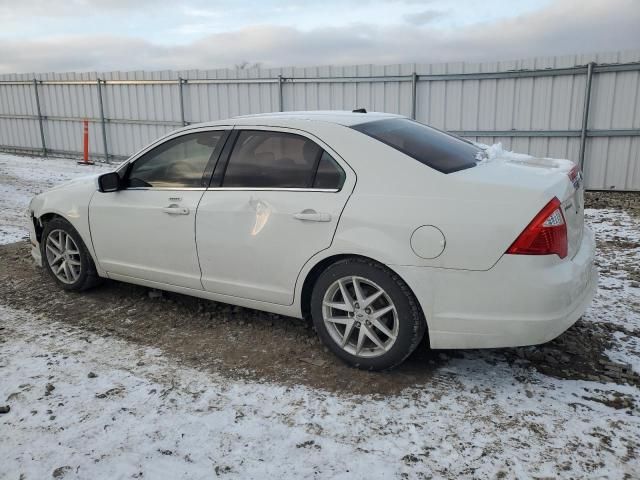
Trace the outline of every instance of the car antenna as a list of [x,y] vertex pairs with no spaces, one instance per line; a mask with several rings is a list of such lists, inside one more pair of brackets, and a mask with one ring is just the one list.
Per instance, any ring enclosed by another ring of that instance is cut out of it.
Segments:
[[364,108],[360,108],[352,110],[352,113],[367,113],[366,109]]

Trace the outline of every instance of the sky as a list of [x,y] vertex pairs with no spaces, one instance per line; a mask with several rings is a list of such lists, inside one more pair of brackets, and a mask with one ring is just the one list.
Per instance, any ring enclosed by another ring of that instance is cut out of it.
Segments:
[[264,67],[325,65],[421,63],[504,60],[541,56],[640,49],[640,0],[281,0],[172,0],[0,0],[0,73],[233,68],[242,64],[259,64]]

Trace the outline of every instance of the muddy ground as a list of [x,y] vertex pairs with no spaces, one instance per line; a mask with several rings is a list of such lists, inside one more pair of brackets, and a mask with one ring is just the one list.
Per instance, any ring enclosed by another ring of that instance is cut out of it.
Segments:
[[[640,376],[632,371],[629,366],[611,361],[604,353],[615,340],[613,334],[640,337],[640,331],[631,331],[604,321],[587,322],[579,321],[559,338],[542,346],[505,349],[464,351],[429,351],[424,342],[402,367],[387,373],[374,373],[355,370],[342,364],[320,343],[310,322],[185,296],[107,280],[98,288],[81,294],[64,292],[31,260],[27,241],[0,246],[0,297],[3,304],[85,328],[104,336],[115,336],[147,346],[156,347],[190,365],[228,376],[280,382],[291,386],[301,384],[332,391],[390,395],[416,383],[427,384],[437,369],[454,357],[473,356],[486,360],[488,369],[498,362],[515,362],[557,378],[595,380],[640,385]],[[586,200],[588,208],[623,209],[634,216],[640,216],[640,194],[588,193]],[[625,238],[615,238],[609,241],[598,241],[599,252],[617,252],[630,246]],[[640,279],[640,266],[625,265],[629,277]],[[638,298],[628,298],[632,309],[640,309]]]

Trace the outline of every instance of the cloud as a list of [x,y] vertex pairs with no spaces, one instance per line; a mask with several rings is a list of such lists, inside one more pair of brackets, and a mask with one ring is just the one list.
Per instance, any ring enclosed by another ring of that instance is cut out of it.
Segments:
[[430,23],[439,18],[444,17],[445,13],[437,10],[429,9],[417,13],[407,14],[403,17],[407,23],[418,26],[424,25]]
[[476,61],[523,58],[540,55],[554,55],[632,49],[640,47],[640,11],[637,0],[558,0],[549,6],[528,14],[492,22],[480,23],[448,30],[410,24],[385,26],[364,24],[303,30],[288,26],[260,25],[203,36],[191,43],[180,45],[157,45],[143,38],[98,35],[84,36],[60,36],[34,40],[5,40],[0,43],[0,72],[91,71],[183,69],[208,69],[232,67],[244,60],[265,66],[310,65],[387,64],[413,62],[423,63],[457,61]]
[[150,5],[167,4],[168,0],[138,0],[134,3],[129,0],[66,0],[62,1],[50,0],[20,0],[20,3],[13,0],[0,0],[0,13],[13,13],[17,15],[34,14],[41,14],[49,16],[60,15],[80,15],[89,10],[127,10],[145,8]]

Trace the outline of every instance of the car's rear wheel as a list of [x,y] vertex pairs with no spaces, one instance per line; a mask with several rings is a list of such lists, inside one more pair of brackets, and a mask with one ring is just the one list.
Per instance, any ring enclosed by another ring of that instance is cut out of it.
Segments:
[[66,290],[82,291],[92,287],[99,283],[99,278],[93,261],[85,245],[80,236],[70,223],[61,218],[54,218],[45,224],[41,241],[42,256],[45,267],[54,280]]
[[361,369],[374,370],[390,369],[402,363],[414,350],[424,335],[426,322],[414,296],[404,281],[385,267],[370,260],[359,258],[350,258],[333,263],[317,279],[311,298],[311,308],[314,324],[321,339],[336,355],[351,365]]

